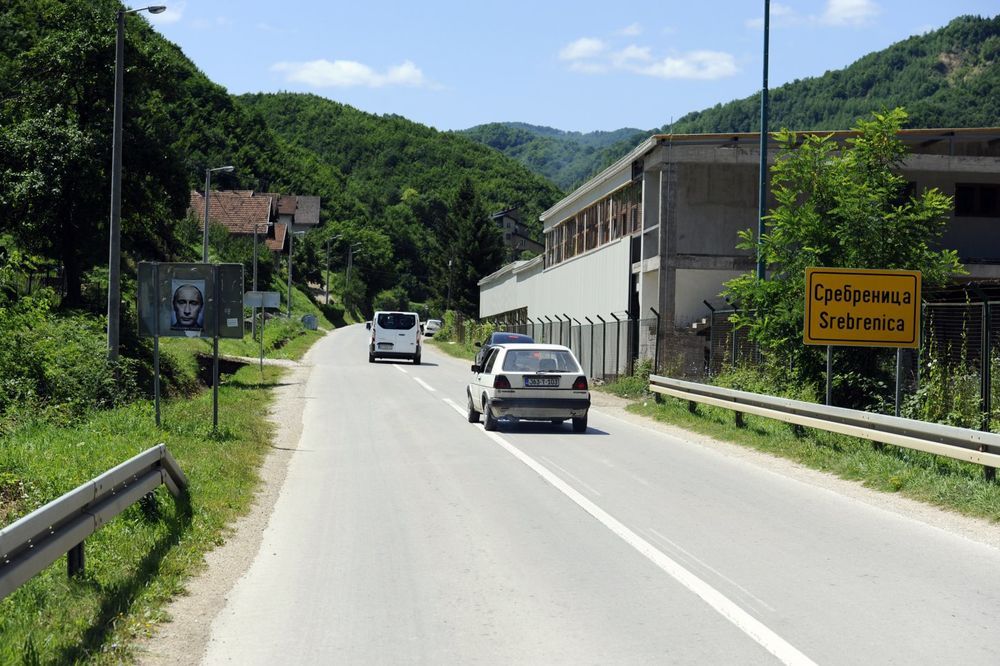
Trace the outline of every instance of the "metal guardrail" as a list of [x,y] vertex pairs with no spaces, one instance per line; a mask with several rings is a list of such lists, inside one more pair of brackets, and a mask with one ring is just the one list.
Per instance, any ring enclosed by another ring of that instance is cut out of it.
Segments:
[[922,451],[985,466],[990,477],[996,467],[1000,467],[1000,435],[988,432],[848,409],[735,390],[654,375],[649,375],[650,390],[655,393],[668,395],[694,403],[703,403],[734,410],[737,414],[748,413],[796,424]]
[[181,497],[188,484],[186,477],[164,445],[160,444],[111,469],[0,530],[0,599],[4,598],[60,557],[67,554],[69,576],[81,572],[84,564],[83,542],[86,538],[141,498],[164,483],[175,498]]

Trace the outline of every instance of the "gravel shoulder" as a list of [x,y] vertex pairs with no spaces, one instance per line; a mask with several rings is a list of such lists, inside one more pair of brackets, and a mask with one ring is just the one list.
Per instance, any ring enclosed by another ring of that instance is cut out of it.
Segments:
[[[283,385],[277,388],[270,416],[278,428],[275,441],[260,470],[261,482],[256,499],[249,512],[235,524],[224,544],[207,554],[204,568],[187,583],[187,594],[176,599],[166,608],[171,619],[138,646],[137,663],[147,666],[186,666],[200,659],[209,644],[212,621],[225,605],[228,594],[240,577],[251,565],[286,476],[288,464],[298,444],[301,433],[301,417],[305,404],[305,389],[311,369],[310,353],[299,363],[287,363],[289,372]],[[1000,548],[1000,525],[961,516],[902,497],[870,490],[857,483],[843,480],[784,459],[714,439],[630,413],[626,409],[630,401],[596,390],[592,395],[593,409],[618,419],[720,451],[773,472],[927,524],[995,548]],[[274,414],[282,414],[280,422]]]

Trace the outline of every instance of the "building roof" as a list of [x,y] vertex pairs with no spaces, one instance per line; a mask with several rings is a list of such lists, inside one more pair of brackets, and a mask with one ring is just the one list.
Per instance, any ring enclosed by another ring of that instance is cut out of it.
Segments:
[[287,233],[287,225],[285,224],[277,223],[273,225],[273,237],[269,237],[265,239],[265,243],[268,248],[275,252],[279,252],[283,250]]
[[[571,203],[587,196],[602,186],[636,161],[641,159],[660,145],[675,146],[744,146],[759,150],[760,132],[739,133],[691,134],[655,134],[642,141],[638,146],[541,214],[540,218],[543,222]],[[988,142],[994,149],[1000,137],[1000,127],[983,128],[940,128],[900,130],[897,135],[902,142],[915,148],[914,152],[931,152],[932,148],[941,144],[947,146],[957,143]],[[830,136],[838,142],[859,136],[859,132],[851,130],[828,131],[813,130],[795,132],[800,136],[810,135]],[[773,138],[775,132],[771,132],[770,148],[778,148],[778,143]]]
[[304,225],[311,226],[318,226],[320,221],[320,197],[316,196],[300,196],[296,195],[296,208],[294,212],[294,224],[298,226]]
[[[252,235],[255,230],[259,233],[264,231],[270,219],[271,197],[257,196],[249,196],[243,191],[212,191],[209,197],[209,218],[211,222],[223,225],[231,234],[242,235]],[[204,214],[205,204],[204,195],[197,191],[191,191],[190,195],[189,212],[198,217],[200,226],[204,227]]]

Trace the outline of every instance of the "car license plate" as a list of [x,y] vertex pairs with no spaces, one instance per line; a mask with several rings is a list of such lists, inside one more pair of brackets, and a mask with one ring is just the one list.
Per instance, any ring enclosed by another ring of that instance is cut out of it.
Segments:
[[378,343],[378,348],[381,350],[388,350],[393,348],[393,344],[391,343]]
[[543,377],[525,377],[525,387],[558,387],[560,382],[559,377],[550,377],[547,376]]

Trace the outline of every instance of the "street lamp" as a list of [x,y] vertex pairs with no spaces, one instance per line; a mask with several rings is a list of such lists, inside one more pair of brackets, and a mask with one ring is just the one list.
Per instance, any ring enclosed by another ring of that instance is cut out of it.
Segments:
[[214,172],[230,172],[234,171],[234,166],[224,166],[215,168],[206,168],[205,185],[204,225],[203,234],[203,263],[208,263],[209,251],[209,202],[211,174]]
[[288,317],[291,318],[292,314],[292,267],[293,251],[294,237],[297,235],[301,236],[305,234],[305,231],[291,231],[290,224],[288,233],[289,241],[288,266],[288,283],[287,287],[288,293]]
[[348,298],[350,294],[350,283],[354,257],[361,256],[364,252],[355,252],[356,249],[364,245],[360,243],[350,247],[345,282],[345,295],[344,302],[345,312],[348,311]]
[[326,239],[326,259],[325,261],[326,267],[325,290],[326,294],[325,301],[326,305],[329,305],[329,258],[330,240],[338,240],[343,238],[342,234]]
[[124,14],[145,11],[155,14],[165,11],[166,7],[158,5],[129,10],[119,8],[116,17],[115,89],[114,93],[111,207],[109,229],[110,240],[109,255],[109,276],[107,330],[108,358],[113,361],[117,360],[119,353],[120,281],[120,241],[122,134],[124,63]]
[[769,32],[769,12],[770,0],[764,0],[764,7],[763,70],[763,80],[761,98],[761,110],[759,183],[757,258],[756,271],[757,280],[763,280],[765,276],[765,264],[763,254],[763,236],[765,228],[764,219],[766,208],[767,174],[768,112],[768,54]]

